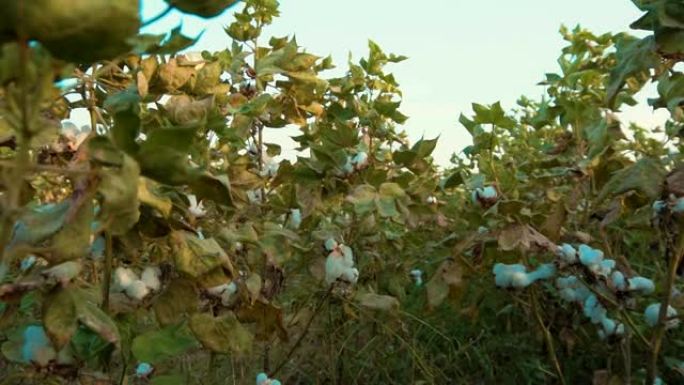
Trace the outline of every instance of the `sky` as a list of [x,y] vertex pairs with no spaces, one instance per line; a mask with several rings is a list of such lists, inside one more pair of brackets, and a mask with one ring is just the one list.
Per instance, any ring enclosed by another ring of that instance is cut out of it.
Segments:
[[[339,70],[345,70],[349,52],[355,61],[367,54],[367,41],[372,39],[387,52],[409,56],[409,60],[388,67],[395,75],[404,95],[401,111],[411,118],[402,126],[412,140],[439,136],[440,140],[433,156],[438,164],[447,165],[452,154],[471,144],[469,135],[457,120],[461,113],[470,114],[472,102],[488,104],[500,101],[505,108],[512,108],[520,94],[539,99],[545,90],[536,84],[543,79],[545,73],[558,71],[556,60],[564,44],[558,32],[561,23],[571,27],[578,24],[596,33],[628,31],[630,23],[641,15],[630,0],[423,0],[419,2],[404,0],[280,0],[281,16],[265,31],[268,36],[296,36],[298,43],[311,53],[321,56],[331,55]],[[233,21],[234,8],[212,19],[203,19],[174,12],[146,28],[145,32],[164,33],[182,22],[184,34],[195,36],[204,30],[201,40],[190,50],[222,50],[231,43],[222,29]],[[645,103],[623,112],[623,120],[635,121],[646,126],[661,125],[666,115],[662,110],[654,113]],[[141,0],[143,21],[163,11],[166,6],[163,0]],[[291,129],[266,133],[272,141],[279,142],[285,150],[294,148],[287,135],[296,135]],[[644,101],[655,92],[651,87],[639,97]]]

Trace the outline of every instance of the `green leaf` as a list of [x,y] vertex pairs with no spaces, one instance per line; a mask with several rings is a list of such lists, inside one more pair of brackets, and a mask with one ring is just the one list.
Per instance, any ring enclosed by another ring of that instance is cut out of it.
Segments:
[[642,158],[632,165],[621,170],[614,174],[602,189],[597,199],[600,203],[608,197],[617,195],[632,191],[636,191],[643,194],[651,200],[657,199],[661,194],[661,186],[666,173],[662,165],[656,160],[649,158]]
[[357,214],[364,214],[370,212],[374,209],[375,205],[375,200],[377,193],[374,187],[369,185],[358,185],[354,190],[351,195],[347,197],[347,201],[353,204],[354,210]]
[[237,319],[234,313],[229,312],[222,316],[216,317],[205,313],[193,315],[190,322],[190,327],[194,335],[202,344],[206,348],[217,353],[243,355],[251,351],[253,340],[253,336]]
[[63,228],[53,238],[52,245],[56,253],[60,260],[68,260],[80,258],[87,254],[90,248],[92,229],[92,223],[94,219],[94,205],[92,200],[87,196],[79,201],[73,201]]
[[67,345],[76,332],[78,327],[78,316],[71,289],[59,289],[46,297],[43,306],[43,324],[48,335],[53,345],[58,350]]
[[186,274],[191,277],[197,278],[207,273],[217,267],[223,266],[231,270],[230,261],[226,253],[213,238],[201,239],[190,233],[182,231],[174,231],[171,236],[174,254],[176,269],[180,272]]
[[622,34],[617,36],[616,45],[616,58],[617,64],[611,72],[606,89],[606,97],[609,105],[613,105],[618,94],[629,78],[639,77],[643,77],[647,78],[649,70],[656,67],[660,62],[660,58],[656,51],[655,42],[652,36],[641,39],[637,39],[626,34]]
[[176,279],[170,283],[160,295],[156,299],[153,306],[157,321],[163,326],[167,326],[178,322],[178,320],[196,312],[199,305],[199,300],[197,290],[194,284],[190,281],[183,279]]
[[178,324],[142,334],[133,339],[131,350],[133,354],[138,361],[154,364],[162,362],[168,359],[177,357],[183,354],[189,350],[198,347],[197,341],[190,333],[190,331],[185,324]]
[[153,181],[144,177],[140,177],[138,180],[138,197],[141,203],[145,204],[157,210],[166,218],[170,216],[172,209],[172,203],[169,197],[160,195],[157,191],[157,184]]
[[59,231],[63,225],[70,207],[70,201],[64,201],[59,203],[31,207],[25,213],[21,215],[15,225],[11,245],[26,244],[33,245],[43,241]]
[[120,235],[124,234],[137,223],[139,218],[138,181],[140,170],[138,164],[130,157],[125,154],[123,165],[119,168],[106,168],[101,171],[102,176],[98,191],[102,196],[102,210],[100,216],[107,225],[109,231],[114,235]]

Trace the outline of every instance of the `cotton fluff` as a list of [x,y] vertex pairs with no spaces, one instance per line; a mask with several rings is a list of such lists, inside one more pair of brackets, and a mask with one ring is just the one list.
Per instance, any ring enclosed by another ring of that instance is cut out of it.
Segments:
[[426,200],[426,203],[431,204],[436,204],[438,202],[436,197],[432,196],[428,196]]
[[600,303],[594,294],[590,294],[583,303],[583,311],[586,317],[590,319],[592,323],[599,325],[602,328],[597,332],[602,339],[613,335],[620,335],[624,334],[624,325],[616,322],[607,316],[607,310]]
[[141,300],[149,294],[150,290],[145,283],[141,280],[135,280],[130,285],[125,288],[126,295],[132,298],[137,300]]
[[276,379],[269,379],[266,373],[259,373],[256,378],[256,385],[281,385],[280,381]]
[[[645,321],[649,326],[654,327],[657,325],[659,317],[659,313],[662,306],[660,303],[653,303],[646,308],[644,312]],[[678,313],[676,309],[671,306],[668,306],[667,313],[666,329],[670,329],[675,328],[679,325],[679,319],[671,319],[669,318],[677,317]]]
[[639,292],[642,294],[652,294],[655,290],[655,285],[652,280],[642,277],[638,276],[634,277],[628,279],[628,285],[627,287],[629,291],[634,291]]
[[201,201],[198,202],[197,198],[195,195],[189,194],[191,195],[187,195],[188,200],[190,204],[188,208],[188,211],[196,218],[200,218],[206,215],[206,212]]
[[571,263],[576,263],[578,259],[577,255],[577,251],[572,245],[565,243],[560,246],[559,247],[558,252],[562,260],[568,263],[573,264]]
[[20,267],[22,271],[26,271],[33,267],[36,262],[37,259],[35,255],[30,255],[26,257],[21,261],[21,265]]
[[160,278],[161,274],[161,270],[155,266],[148,266],[142,271],[141,279],[148,288],[153,291],[158,291],[161,286]]
[[493,268],[493,272],[495,275],[495,282],[498,287],[507,288],[511,287],[518,288],[524,288],[537,281],[548,279],[554,276],[556,271],[554,264],[544,264],[534,271],[529,273],[526,272],[526,266],[519,264],[515,264],[509,265],[498,263]]
[[357,282],[359,274],[358,270],[354,267],[353,252],[347,245],[340,245],[331,251],[326,259],[325,270],[326,274],[325,279],[327,284],[331,285],[339,279],[353,284]]
[[498,194],[496,189],[492,186],[487,186],[483,188],[479,187],[474,189],[471,194],[471,198],[474,203],[478,203],[480,199],[487,200],[493,200],[497,198]]
[[302,217],[301,210],[297,208],[293,209],[291,209],[290,214],[290,221],[292,225],[296,230],[300,227],[302,221]]
[[326,250],[331,251],[332,251],[338,247],[338,243],[332,238],[328,238],[325,242],[325,246]]
[[611,273],[610,280],[611,283],[614,288],[619,291],[625,291],[627,288],[627,283],[623,273],[617,270],[616,270]]
[[680,213],[684,212],[684,197],[681,197],[676,200],[672,209],[672,211],[676,213]]
[[411,270],[410,274],[413,279],[415,283],[415,286],[421,286],[423,283],[422,277],[423,275],[423,271],[419,269],[413,269],[415,270]]
[[123,267],[117,267],[114,272],[113,287],[115,291],[123,291],[133,283],[133,282],[138,280],[137,275],[130,269]]
[[32,325],[26,328],[23,334],[24,342],[21,349],[23,361],[36,363],[41,366],[46,366],[51,360],[55,359],[57,355],[55,350],[51,345],[44,328],[42,326]]
[[654,212],[654,213],[659,214],[657,213],[661,213],[667,208],[667,204],[665,201],[661,200],[657,200],[652,204],[652,208]]
[[143,362],[136,367],[136,376],[139,377],[146,377],[150,374],[151,374],[154,369],[153,368],[149,363]]
[[578,249],[580,262],[585,266],[591,269],[594,265],[598,265],[602,262],[604,254],[601,250],[595,249],[585,244],[581,244]]
[[575,275],[571,275],[567,277],[559,277],[556,281],[556,285],[559,289],[559,293],[562,299],[569,302],[574,302],[583,303],[591,293],[591,292]]
[[351,162],[355,169],[359,170],[360,169],[364,168],[368,163],[368,155],[365,151],[360,151],[351,158]]

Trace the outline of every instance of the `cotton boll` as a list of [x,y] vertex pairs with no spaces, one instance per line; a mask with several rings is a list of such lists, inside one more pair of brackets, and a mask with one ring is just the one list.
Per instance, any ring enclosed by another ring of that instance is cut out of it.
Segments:
[[26,271],[33,267],[37,259],[35,255],[30,255],[26,257],[21,261],[20,269],[23,271]]
[[565,243],[559,247],[559,253],[562,259],[566,262],[571,264],[577,262],[577,251],[572,245]]
[[300,209],[291,209],[290,220],[292,225],[296,230],[300,227],[302,220],[302,215]]
[[606,259],[597,264],[592,266],[591,268],[594,273],[600,276],[607,277],[611,274],[616,265],[615,261],[611,259]]
[[[495,283],[497,287],[506,288],[513,286],[513,278],[514,274],[518,274],[517,279],[517,285],[522,285],[526,283],[529,279],[526,273],[526,269],[524,265],[518,264],[508,265],[500,263],[496,263],[493,268],[493,272],[495,275]],[[527,282],[528,286],[529,282]]]
[[256,385],[264,385],[267,380],[268,382],[268,378],[267,374],[262,372],[263,373],[259,373],[256,378]]
[[342,273],[341,277],[343,280],[352,284],[355,284],[358,280],[359,275],[359,271],[355,268],[348,268]]
[[563,288],[559,290],[559,296],[564,300],[569,302],[573,302],[577,301],[575,289],[571,288]]
[[491,186],[487,186],[483,188],[479,194],[482,198],[487,199],[495,199],[497,196],[497,192],[495,188]]
[[[659,317],[659,313],[662,305],[659,303],[653,303],[645,309],[644,315],[646,322],[649,326],[654,327],[657,325]],[[666,313],[667,319],[677,317],[678,313],[676,309],[669,305]],[[671,329],[676,327],[680,324],[678,319],[666,320],[666,329]]]
[[147,377],[154,370],[152,366],[148,363],[143,362],[139,364],[136,368],[136,376],[139,377]]
[[339,253],[335,252],[331,252],[328,256],[326,260],[325,270],[326,274],[325,280],[328,285],[333,283],[344,274],[347,269],[347,266],[345,266],[344,261],[342,257]]
[[428,198],[427,196],[426,202],[429,204],[436,204],[437,202],[437,198],[433,196],[429,196]]
[[624,276],[622,272],[616,270],[611,273],[610,280],[612,284],[615,289],[621,291],[625,291],[627,288],[627,284]]
[[342,252],[343,256],[343,260],[346,267],[350,268],[354,266],[353,253],[352,249],[349,247],[345,245],[341,245],[340,248]]
[[511,286],[512,286],[516,288],[524,288],[528,286],[533,282],[527,273],[519,272],[515,272],[511,274]]
[[367,165],[368,163],[368,156],[366,152],[360,151],[351,159],[351,163],[355,166],[356,169],[361,169]]
[[478,234],[485,234],[489,232],[489,229],[487,227],[481,226],[479,226],[477,232],[478,230]]
[[336,248],[337,248],[338,244],[333,238],[328,238],[325,242],[325,246],[326,250],[331,251]]
[[31,325],[26,328],[23,333],[24,343],[22,346],[22,357],[23,361],[36,363],[40,366],[47,366],[49,362],[56,358],[57,354],[53,347],[51,345],[44,328],[41,326]]
[[667,203],[665,201],[659,200],[657,200],[653,203],[652,208],[654,212],[654,213],[658,214],[664,212],[667,207]]
[[161,286],[160,278],[161,270],[157,267],[148,266],[144,269],[142,274],[141,279],[148,288],[153,291],[158,291]]
[[590,318],[592,323],[596,324],[601,322],[605,318],[606,314],[606,310],[598,301],[597,297],[593,294],[590,294],[584,302],[583,311],[586,317]]
[[570,288],[574,287],[579,284],[579,282],[576,276],[572,275],[565,277],[560,277],[556,280],[556,284],[558,288]]
[[423,271],[419,269],[413,269],[415,270],[411,270],[410,274],[411,276],[414,280],[416,286],[421,286],[423,283],[422,277],[423,275]]
[[270,384],[271,385],[281,385],[281,382],[278,380],[272,380]]
[[676,200],[674,205],[672,209],[672,211],[676,213],[680,213],[684,212],[684,197],[681,197]]
[[556,268],[554,264],[544,264],[539,266],[536,270],[528,274],[528,276],[531,282],[535,282],[539,280],[544,280],[552,278],[556,273]]
[[130,269],[123,267],[117,267],[114,272],[113,287],[115,291],[123,291],[127,289],[134,281],[138,280],[137,275]]
[[579,252],[579,259],[581,263],[585,266],[590,267],[593,265],[599,264],[603,259],[603,252],[600,250],[592,248],[585,244],[580,245],[578,250]]
[[655,290],[655,285],[652,280],[642,277],[638,276],[634,277],[628,279],[628,291],[635,291],[639,292],[643,294],[652,294]]
[[201,201],[198,202],[197,197],[191,194],[186,196],[190,204],[188,208],[188,211],[196,218],[200,218],[206,215],[206,212]]
[[141,300],[148,295],[150,291],[144,282],[140,280],[136,280],[129,285],[125,290],[126,294],[130,297],[137,300]]
[[221,298],[221,302],[223,306],[230,306],[234,301],[234,295],[238,290],[238,289],[237,285],[233,282],[229,283],[231,284],[226,285],[226,289],[222,292],[220,296]]

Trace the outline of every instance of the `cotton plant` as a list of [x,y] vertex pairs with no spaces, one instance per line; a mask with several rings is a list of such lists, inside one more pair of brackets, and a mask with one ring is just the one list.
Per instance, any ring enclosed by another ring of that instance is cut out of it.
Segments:
[[343,244],[339,244],[333,239],[331,238],[325,241],[325,248],[329,253],[326,260],[325,269],[325,281],[328,286],[339,280],[352,284],[357,282],[359,275],[359,271],[354,266],[353,252],[350,247]]
[[158,267],[148,266],[143,271],[140,277],[130,268],[122,267],[118,267],[114,270],[112,291],[117,292],[123,292],[129,297],[139,301],[143,299],[153,292],[159,291],[161,287],[160,277],[162,272]]
[[269,378],[267,374],[262,372],[257,375],[256,380],[256,385],[281,385],[281,382],[278,380]]

